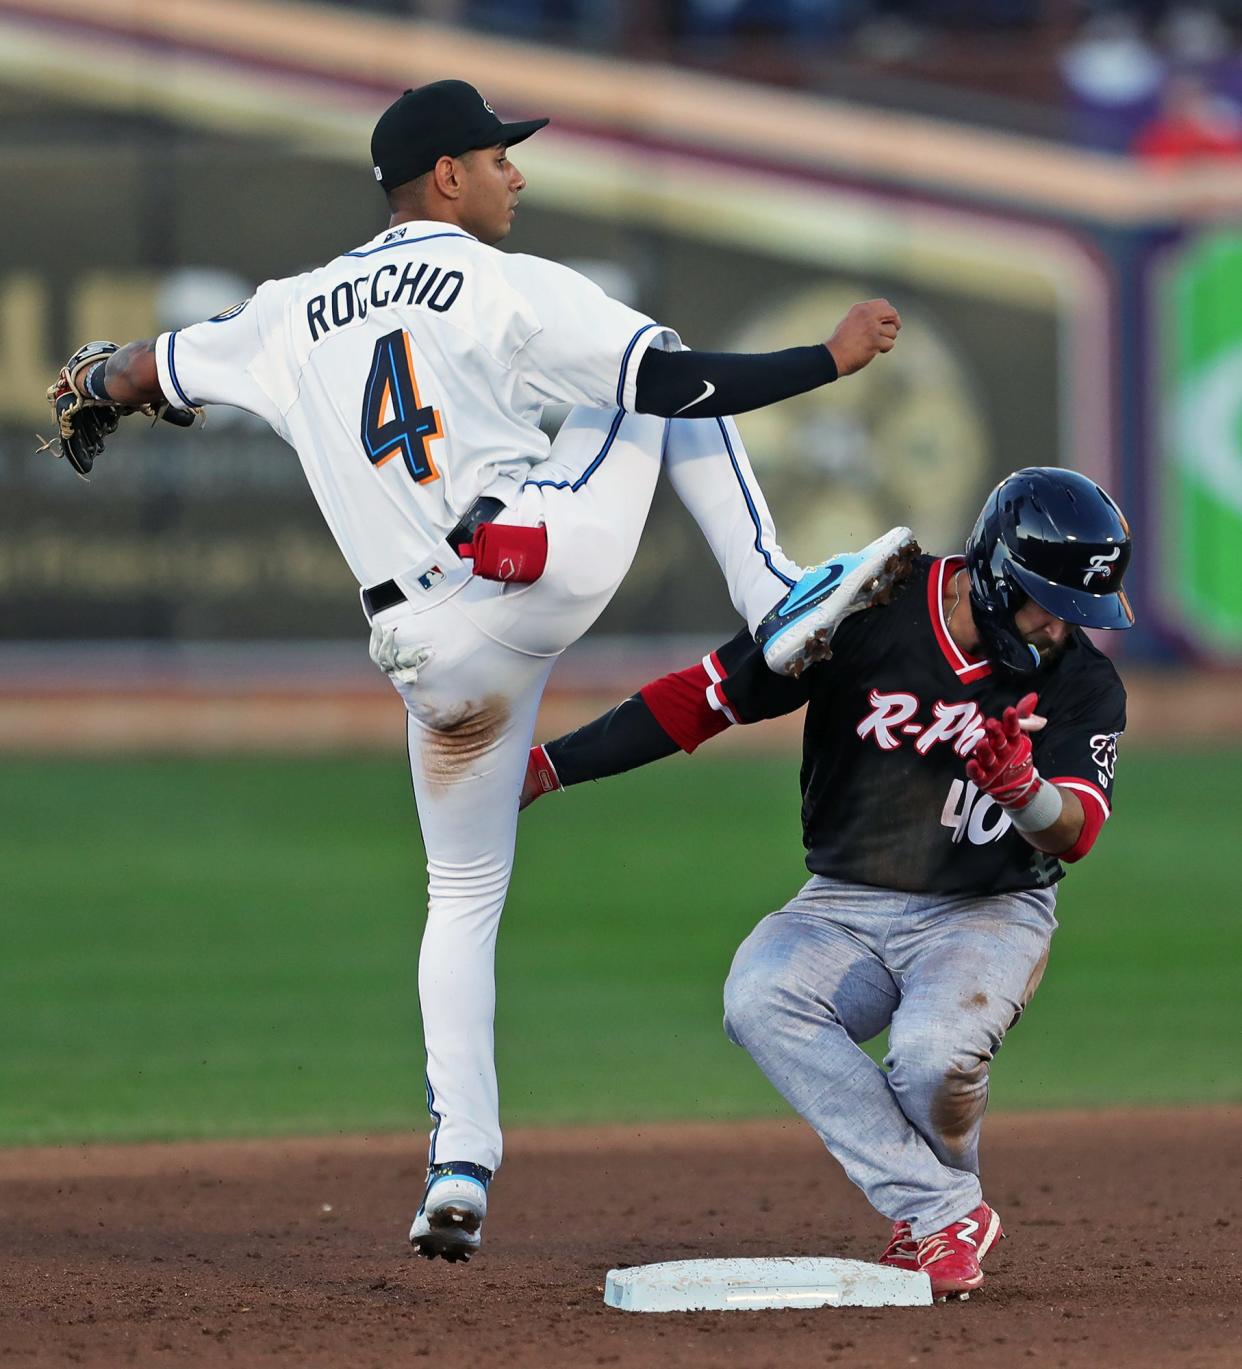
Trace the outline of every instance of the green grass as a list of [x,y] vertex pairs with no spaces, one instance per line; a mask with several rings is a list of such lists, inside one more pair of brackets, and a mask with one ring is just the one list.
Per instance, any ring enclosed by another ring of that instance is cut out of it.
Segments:
[[[379,760],[9,761],[0,800],[0,1144],[422,1127],[422,1070],[414,977],[423,892],[422,857],[402,758]],[[720,988],[734,947],[759,916],[782,903],[802,880],[794,761],[705,758],[676,761],[543,803],[525,817],[518,867],[500,943],[499,1055],[505,1115],[509,1124],[665,1117],[735,1117],[784,1111],[756,1070],[720,1033]],[[1230,1046],[1242,1032],[1235,974],[1242,957],[1232,866],[1239,754],[1185,760],[1127,753],[1118,815],[1094,856],[1071,872],[1059,909],[1062,923],[1046,982],[994,1072],[998,1107],[1242,1099],[1242,1063]]]

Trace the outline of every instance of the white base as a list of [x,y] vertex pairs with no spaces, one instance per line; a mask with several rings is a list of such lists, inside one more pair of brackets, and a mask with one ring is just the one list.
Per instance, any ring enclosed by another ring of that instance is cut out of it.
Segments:
[[605,1304],[627,1311],[660,1312],[714,1310],[746,1310],[840,1306],[929,1306],[933,1303],[929,1278],[925,1273],[901,1270],[866,1262],[832,1258],[786,1257],[778,1258],[688,1260],[660,1263],[608,1271],[604,1295]]

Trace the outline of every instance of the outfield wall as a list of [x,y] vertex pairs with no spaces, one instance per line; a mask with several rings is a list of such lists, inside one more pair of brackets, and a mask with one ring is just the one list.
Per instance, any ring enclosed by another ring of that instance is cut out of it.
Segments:
[[[149,334],[225,308],[262,278],[316,262],[371,236],[384,215],[364,154],[370,123],[396,89],[452,71],[477,81],[506,113],[553,112],[554,125],[521,149],[530,183],[512,246],[571,261],[703,347],[771,348],[821,335],[852,299],[887,293],[907,320],[899,350],[858,378],[746,418],[742,429],[792,555],[808,560],[906,521],[932,550],[958,546],[985,491],[1021,464],[1069,464],[1109,484],[1131,514],[1139,549],[1132,575],[1139,629],[1109,646],[1142,663],[1242,662],[1242,174],[1234,166],[1161,175],[1122,158],[730,82],[307,5],[239,0],[96,6],[81,0],[0,0],[0,168],[23,212],[0,244],[0,626],[1,640],[334,641],[360,632],[353,585],[321,524],[292,455],[258,424],[219,410],[201,434],[126,431],[89,488],[30,456],[30,431],[46,420],[41,392],[59,357],[84,336]],[[682,510],[661,493],[642,552],[599,631],[727,634],[733,621],[714,566]],[[87,71],[67,70],[62,54],[77,41],[99,54]],[[90,203],[90,233],[50,233]]]

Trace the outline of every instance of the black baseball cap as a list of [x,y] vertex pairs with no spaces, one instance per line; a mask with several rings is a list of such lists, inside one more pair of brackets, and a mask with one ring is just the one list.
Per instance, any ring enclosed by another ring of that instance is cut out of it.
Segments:
[[430,171],[441,156],[459,156],[470,150],[499,145],[513,146],[548,124],[548,117],[504,124],[478,90],[464,81],[446,79],[408,90],[384,111],[376,124],[370,141],[375,179],[388,191]]

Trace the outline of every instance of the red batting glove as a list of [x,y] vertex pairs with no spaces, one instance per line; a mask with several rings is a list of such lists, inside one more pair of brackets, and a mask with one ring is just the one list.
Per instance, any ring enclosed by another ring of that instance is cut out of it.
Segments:
[[533,746],[529,754],[527,770],[519,801],[519,812],[544,794],[560,790],[562,786],[543,746]]
[[541,577],[546,566],[548,551],[547,527],[500,524],[482,524],[475,532],[473,542],[459,546],[458,553],[462,558],[472,558],[473,575],[486,579],[521,584],[533,583]]
[[984,735],[977,743],[966,765],[966,776],[979,788],[1003,807],[1013,810],[1025,808],[1035,796],[1042,781],[1034,766],[1031,740],[1022,723],[1033,717],[1038,698],[1034,692],[1022,697],[1017,705],[1006,708],[1000,720],[991,717],[984,722]]

